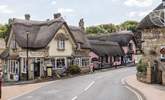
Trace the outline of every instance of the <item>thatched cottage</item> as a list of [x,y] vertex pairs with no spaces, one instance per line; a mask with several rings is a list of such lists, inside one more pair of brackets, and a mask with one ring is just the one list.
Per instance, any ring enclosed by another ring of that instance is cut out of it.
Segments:
[[103,41],[95,40],[89,40],[91,45],[91,52],[89,53],[90,57],[90,60],[93,65],[94,69],[104,68],[111,67],[115,66],[115,67],[122,64],[121,57],[124,56],[124,52],[122,48],[120,47],[118,43],[114,42]]
[[[6,66],[7,74],[6,72],[7,80],[10,81],[14,81],[32,79],[36,79],[36,78],[49,76],[51,77],[53,72],[59,69],[61,73],[65,72],[68,66],[75,63],[81,67],[88,67],[89,63],[89,58],[88,53],[90,50],[90,46],[88,42],[89,41],[86,41],[85,33],[81,25],[80,29],[79,27],[72,27],[68,26],[64,19],[62,18],[60,14],[54,14],[54,19],[50,20],[42,21],[36,21],[30,20],[30,16],[31,15],[27,14],[25,16],[25,20],[21,19],[16,19],[14,18],[11,23],[11,30],[7,43],[7,49],[1,54],[1,58],[3,58],[5,62]],[[78,58],[78,63],[77,61]]]
[[110,33],[104,35],[92,36],[87,37],[91,40],[98,40],[112,42],[118,43],[121,48],[123,49],[124,53],[123,57],[122,55],[121,58],[122,64],[135,63],[136,46],[136,43],[134,35],[131,31],[122,31],[118,32]]

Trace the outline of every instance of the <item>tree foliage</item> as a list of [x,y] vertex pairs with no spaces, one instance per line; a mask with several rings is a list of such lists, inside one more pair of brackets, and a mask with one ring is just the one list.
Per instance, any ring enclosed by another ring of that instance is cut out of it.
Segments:
[[0,24],[0,38],[6,38],[7,35],[10,31],[10,25],[7,24],[3,25]]
[[133,31],[135,30],[138,24],[138,22],[134,21],[125,21],[125,22],[121,24],[121,28],[122,27],[125,29]]
[[90,34],[105,33],[110,33],[115,32],[119,30],[129,30],[133,31],[137,29],[136,28],[138,24],[138,22],[134,21],[126,21],[118,25],[112,24],[106,24],[94,26],[88,27],[86,28],[86,32]]

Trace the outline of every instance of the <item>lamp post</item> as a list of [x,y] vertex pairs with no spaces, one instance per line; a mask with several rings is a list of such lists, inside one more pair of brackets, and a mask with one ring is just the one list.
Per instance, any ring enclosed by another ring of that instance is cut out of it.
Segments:
[[29,36],[30,32],[27,31],[26,33],[27,37],[27,47],[26,52],[27,56],[26,63],[26,68],[27,76],[27,80],[29,80],[29,67],[28,69],[29,65],[28,63],[29,63],[28,59],[29,61],[29,54],[28,56],[29,50]]

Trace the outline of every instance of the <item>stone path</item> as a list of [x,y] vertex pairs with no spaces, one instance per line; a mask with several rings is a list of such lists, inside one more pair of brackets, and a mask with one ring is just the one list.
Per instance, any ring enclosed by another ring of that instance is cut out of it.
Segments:
[[2,99],[0,100],[7,100],[13,97],[18,96],[23,94],[28,93],[37,89],[43,86],[52,83],[50,82],[42,82],[42,83],[28,84],[21,85],[7,86],[3,86],[2,89]]
[[125,80],[129,85],[138,90],[145,96],[146,100],[165,100],[165,86],[156,85],[152,84],[148,84],[142,83],[138,81],[137,82],[136,75],[132,75],[134,76],[130,76],[126,78],[125,79]]

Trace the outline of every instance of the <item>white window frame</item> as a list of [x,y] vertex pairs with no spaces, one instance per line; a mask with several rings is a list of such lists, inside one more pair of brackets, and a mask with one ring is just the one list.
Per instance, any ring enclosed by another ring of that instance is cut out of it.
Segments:
[[65,40],[63,39],[59,39],[57,43],[57,45],[58,49],[62,50],[65,49]]
[[81,59],[79,58],[75,58],[74,63],[74,64],[79,66],[80,68],[81,66]]
[[82,67],[86,67],[89,66],[90,62],[90,59],[87,57],[83,57],[81,60],[81,65]]
[[[66,67],[66,59],[64,58],[56,58],[55,61],[56,68],[59,69]],[[63,59],[64,61],[64,66],[60,67],[57,65],[58,61],[56,60],[60,60],[61,63]]]

